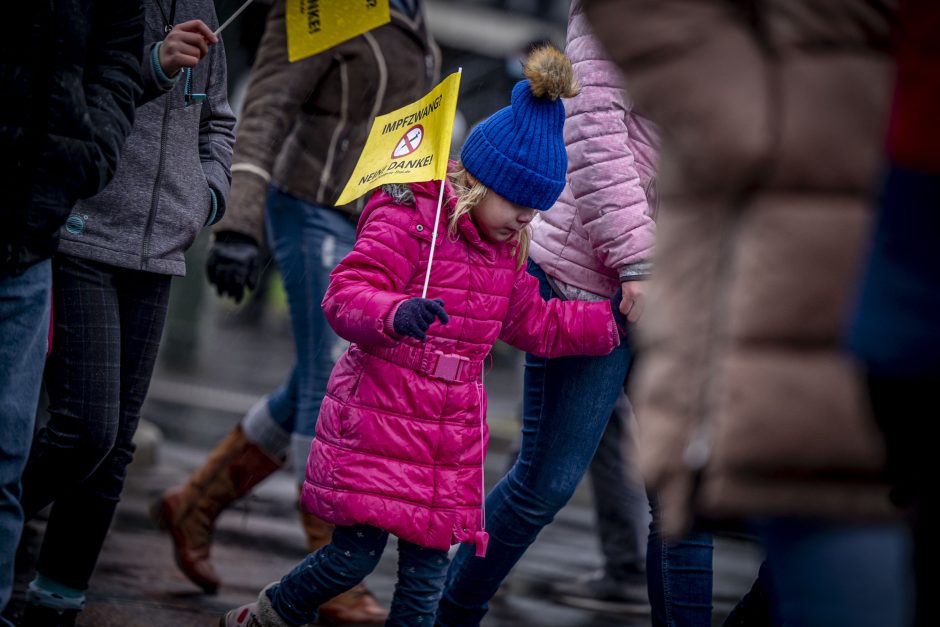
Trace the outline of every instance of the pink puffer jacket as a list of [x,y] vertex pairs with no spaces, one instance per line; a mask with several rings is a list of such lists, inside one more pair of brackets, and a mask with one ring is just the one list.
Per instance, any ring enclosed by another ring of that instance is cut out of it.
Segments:
[[475,543],[478,554],[484,552],[487,537],[482,519],[483,463],[488,435],[485,422],[486,398],[482,380],[484,361],[497,338],[536,355],[555,357],[574,354],[605,355],[620,343],[618,332],[608,302],[542,301],[536,279],[517,267],[510,245],[485,242],[467,216],[460,219],[457,237],[447,236],[446,215],[456,200],[448,184],[427,297],[443,299],[451,320],[445,325],[435,322],[428,331],[427,343],[395,336],[391,323],[399,303],[422,293],[440,181],[409,185],[414,197],[396,202],[386,190],[377,191],[364,209],[354,250],[335,268],[322,308],[334,331],[352,343],[333,370],[319,416],[302,493],[303,508],[337,525],[370,524],[425,547],[445,549],[458,542]]
[[621,280],[644,277],[648,274],[655,235],[655,165],[658,134],[653,125],[632,110],[632,104],[626,97],[618,68],[605,58],[600,44],[590,31],[579,0],[574,1],[570,10],[566,52],[572,62],[582,90],[577,97],[565,101],[567,117],[564,130],[569,161],[567,185],[556,205],[533,222],[534,238],[529,254],[549,276],[565,283],[602,296],[612,294]]

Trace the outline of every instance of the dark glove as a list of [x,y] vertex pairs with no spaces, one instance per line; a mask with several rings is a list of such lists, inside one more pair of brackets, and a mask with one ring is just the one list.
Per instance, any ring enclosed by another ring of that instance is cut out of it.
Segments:
[[424,298],[415,297],[401,303],[396,312],[393,321],[393,327],[396,333],[402,336],[409,336],[422,341],[426,340],[425,333],[436,317],[443,325],[450,320],[444,308],[444,302],[439,299],[431,300]]
[[623,292],[622,287],[618,287],[614,294],[610,298],[610,304],[614,318],[621,336],[622,337],[626,337],[627,333],[628,323],[626,316],[620,311],[620,307],[623,297]]
[[208,258],[206,267],[208,281],[216,286],[219,296],[230,295],[238,304],[242,300],[245,288],[252,289],[257,285],[259,246],[252,237],[232,231],[224,231],[217,233]]

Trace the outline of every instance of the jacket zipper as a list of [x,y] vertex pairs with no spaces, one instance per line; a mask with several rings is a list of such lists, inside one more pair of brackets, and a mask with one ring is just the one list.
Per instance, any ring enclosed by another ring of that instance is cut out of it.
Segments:
[[321,176],[320,183],[320,187],[317,196],[317,203],[322,205],[326,203],[325,192],[327,184],[330,180],[336,152],[339,140],[344,131],[347,124],[349,104],[348,105],[349,93],[347,67],[345,60],[340,60],[340,67],[341,99],[341,106],[340,119],[337,125],[334,129],[328,149],[327,156]]
[[[345,61],[341,61],[341,105],[340,120],[332,135],[327,158],[321,177],[321,182],[317,202],[323,204],[329,201],[333,205],[339,194],[339,190],[331,190],[331,196],[326,195],[329,180],[333,178],[332,171],[337,160],[336,153],[340,152],[345,159],[347,151],[348,139],[349,99],[350,93],[348,76]],[[372,34],[367,32],[363,36],[374,56],[379,72],[379,84],[375,101],[369,120],[370,127],[384,106],[387,87],[388,75],[387,65],[382,50]],[[358,211],[354,213],[359,213],[363,204],[360,199],[356,201]]]
[[481,521],[480,530],[474,534],[473,541],[475,548],[475,555],[478,557],[485,557],[487,550],[489,535],[486,531],[486,510],[485,501],[486,497],[485,486],[485,460],[486,454],[484,430],[485,426],[486,414],[484,404],[485,395],[484,388],[484,379],[485,375],[481,368],[480,380],[476,385],[478,394],[480,410],[480,420],[479,427],[481,450],[480,466],[481,488]]
[[170,109],[170,98],[166,98],[161,132],[160,153],[158,164],[158,169],[154,184],[150,211],[145,228],[141,251],[140,270],[144,270],[145,263],[149,250],[149,243],[151,238],[153,225],[158,206],[159,199],[159,195],[158,191],[161,183],[165,162],[166,145],[168,128],[168,121]]
[[480,409],[480,420],[479,427],[481,450],[481,458],[480,462],[481,476],[481,530],[485,530],[486,526],[485,489],[485,457],[486,455],[484,437],[485,416],[484,401],[484,384],[482,379],[483,375],[481,373],[481,381],[477,383],[477,387]]

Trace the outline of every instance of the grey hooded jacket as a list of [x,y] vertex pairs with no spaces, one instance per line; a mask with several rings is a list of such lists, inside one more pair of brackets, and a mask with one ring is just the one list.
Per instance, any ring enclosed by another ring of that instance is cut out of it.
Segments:
[[[137,108],[135,122],[114,178],[102,192],[76,205],[61,231],[59,252],[116,266],[161,274],[185,275],[184,253],[203,227],[218,221],[224,213],[231,177],[230,170],[236,120],[227,100],[225,55],[221,42],[209,47],[209,54],[192,71],[192,92],[207,94],[206,101],[187,103],[184,97],[185,77],[169,82],[155,62],[155,47],[164,37],[164,20],[154,0],[145,0],[146,24],[142,65],[145,99],[163,93]],[[214,30],[218,25],[212,0],[177,0],[175,24],[199,18]]]

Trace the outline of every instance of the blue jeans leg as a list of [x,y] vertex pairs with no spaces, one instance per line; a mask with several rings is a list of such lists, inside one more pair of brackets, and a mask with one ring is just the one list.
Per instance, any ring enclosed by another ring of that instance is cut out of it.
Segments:
[[351,251],[355,238],[355,225],[342,213],[331,207],[308,203],[271,187],[267,199],[267,217],[272,251],[277,262],[288,299],[296,353],[295,367],[289,383],[272,396],[269,406],[273,417],[285,419],[291,413],[285,410],[288,401],[294,398],[292,464],[299,480],[303,479],[306,460],[326,386],[333,367],[346,345],[333,331],[322,313],[321,302],[328,286],[330,273],[338,262]]
[[283,385],[269,395],[267,400],[269,413],[274,422],[285,432],[291,433],[295,430],[298,401],[298,393],[299,385],[297,364],[295,363],[288,379]]
[[391,626],[411,627],[425,625],[429,627],[433,624],[436,611],[441,596],[449,561],[447,551],[422,547],[404,540],[399,540],[398,578],[389,616],[385,624]]
[[[47,344],[50,304],[51,278],[51,265],[48,260],[33,265],[21,275],[14,277],[0,277],[0,404],[3,414],[3,436],[0,440],[0,610],[8,603],[12,589],[15,555],[23,524],[23,511],[20,503],[21,489],[21,476],[26,463],[33,435],[35,417]],[[0,616],[0,625],[6,627],[11,624]]]
[[692,531],[684,538],[676,542],[666,541],[659,532],[659,513],[655,497],[650,497],[652,516],[647,552],[647,578],[651,609],[652,624],[656,627],[711,627],[713,572],[712,568],[713,546],[711,535],[703,532]]
[[767,563],[771,574],[772,602],[776,620],[780,624],[814,627],[850,626],[855,627],[907,626],[913,624],[913,574],[910,564],[910,540],[906,528],[896,524],[868,525],[836,524],[788,519],[777,519],[758,526],[767,554]]
[[[490,536],[486,558],[475,558],[472,546],[462,545],[448,571],[447,581],[438,614],[438,622],[445,626],[478,624],[487,610],[489,600],[541,530],[568,501],[587,470],[607,425],[624,382],[630,362],[630,354],[625,343],[606,356],[547,359],[526,355],[522,445],[517,461],[486,498],[486,528]],[[529,271],[540,279],[542,295],[546,300],[552,297],[551,289],[544,274],[538,266],[530,262]]]
[[267,591],[273,607],[280,616],[293,625],[303,625],[316,622],[318,608],[323,603],[358,584],[377,566],[388,539],[388,531],[365,525],[336,526],[331,542],[306,558],[299,564],[276,585]]
[[298,376],[295,362],[288,380],[273,392],[256,403],[241,421],[247,438],[259,446],[274,459],[286,459],[290,456],[291,440],[296,423]]

